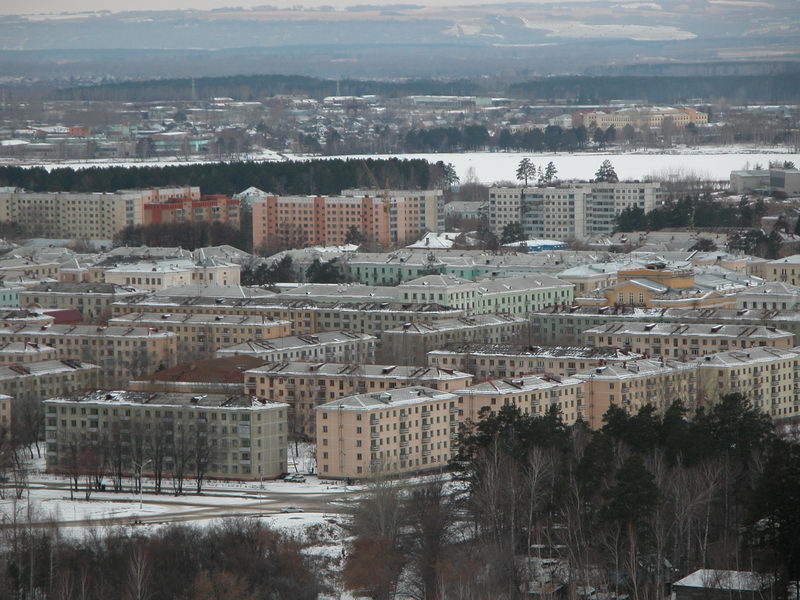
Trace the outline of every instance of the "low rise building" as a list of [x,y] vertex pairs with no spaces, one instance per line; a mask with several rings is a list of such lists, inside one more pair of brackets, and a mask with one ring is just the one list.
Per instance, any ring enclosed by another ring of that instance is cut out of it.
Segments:
[[687,360],[699,356],[732,350],[756,347],[771,347],[782,349],[794,347],[794,335],[788,332],[769,327],[740,325],[705,324],[637,323],[614,323],[586,330],[584,334],[586,345],[592,347],[618,347],[647,356]]
[[459,420],[463,422],[476,423],[485,415],[496,415],[502,406],[509,405],[517,406],[524,415],[542,416],[554,409],[558,409],[564,422],[569,425],[580,419],[585,418],[583,401],[584,383],[576,378],[551,375],[529,375],[523,377],[492,380],[459,390],[455,391],[458,396]]
[[79,393],[87,390],[96,388],[101,378],[101,368],[95,364],[73,360],[46,360],[44,361],[0,367],[0,393],[9,395],[14,397],[16,402],[32,401],[37,402],[43,399],[57,395]]
[[797,398],[800,393],[800,348],[782,349],[764,347],[730,351],[707,355],[697,360],[695,364],[698,372],[698,402],[712,404],[725,394],[740,393],[746,396],[754,406],[776,420],[787,419],[797,420],[800,415],[800,403]]
[[146,327],[112,327],[85,325],[54,325],[50,326],[26,326],[0,327],[0,344],[11,342],[26,342],[50,346],[56,349],[59,358],[91,362],[102,367],[101,385],[112,385],[124,382],[135,376],[150,372],[160,367],[166,368],[175,365],[177,354],[177,337],[174,333],[154,330]]
[[[182,470],[187,478],[197,477],[198,472],[210,478],[255,480],[282,475],[287,467],[286,405],[241,395],[235,396],[211,394],[203,395],[122,391],[96,391],[80,396],[57,396],[44,401],[46,440],[46,463],[48,472],[70,472],[77,468],[73,457],[102,445],[123,451],[121,474],[131,474],[140,468],[148,477],[159,471],[164,478],[181,476],[176,474]],[[146,450],[139,465],[134,464],[136,457],[130,454],[145,430],[151,439],[160,441],[160,452]]]
[[391,476],[431,470],[443,470],[454,455],[458,432],[456,395],[418,386],[348,396],[316,407],[317,459],[321,476],[339,479],[363,479],[377,474]]
[[161,290],[174,287],[197,284],[202,285],[240,285],[240,265],[220,261],[212,258],[202,260],[184,259],[128,262],[107,268],[99,266],[93,268],[92,279],[123,286],[132,286],[144,290]]
[[326,302],[313,298],[303,299],[282,299],[278,296],[260,297],[243,297],[171,296],[153,294],[129,298],[115,303],[112,307],[113,315],[122,315],[132,312],[168,312],[174,314],[221,315],[237,315],[270,318],[292,322],[292,335],[315,334],[328,331],[346,330],[380,337],[383,331],[414,321],[463,317],[463,311],[442,306],[438,304],[370,301],[349,303],[341,302]]
[[427,353],[451,343],[475,342],[488,344],[515,343],[526,344],[530,342],[528,321],[521,317],[502,314],[486,314],[454,319],[444,319],[436,321],[410,322],[398,328],[383,331],[379,353],[379,361],[389,363],[394,362],[412,365],[424,366],[428,364]]
[[316,406],[348,395],[363,394],[413,386],[419,386],[446,392],[468,386],[472,381],[472,375],[453,370],[417,366],[305,362],[281,362],[264,365],[246,372],[246,389],[248,393],[288,403],[290,407],[290,427],[294,434],[312,438],[315,434],[314,411]]
[[7,342],[0,345],[0,365],[24,364],[56,359],[58,354],[57,350],[51,346],[25,342]]
[[443,369],[453,369],[473,374],[477,380],[517,377],[535,373],[550,373],[562,376],[570,376],[587,369],[607,364],[634,360],[642,356],[637,354],[616,348],[607,347],[599,348],[552,346],[537,346],[502,344],[464,343],[466,344],[451,344],[445,347],[428,353],[429,365]]
[[681,400],[689,406],[694,406],[697,391],[696,380],[696,365],[692,362],[680,362],[669,360],[637,360],[628,362],[608,364],[575,375],[576,379],[584,382],[583,417],[591,428],[598,429],[603,426],[603,417],[612,405],[621,407],[634,415],[644,406],[648,404],[653,405],[657,410],[664,411],[674,400]]
[[359,363],[369,363],[374,361],[376,337],[365,334],[360,334],[347,331],[331,331],[313,335],[291,336],[261,341],[251,341],[216,350],[217,357],[227,357],[237,355],[251,355],[267,362],[288,361],[305,361]]
[[37,305],[45,309],[77,309],[88,319],[96,319],[110,316],[112,304],[121,299],[141,294],[141,290],[128,286],[123,286],[111,283],[46,283],[33,286],[19,293],[19,300],[22,306]]
[[139,312],[115,317],[108,321],[109,326],[130,327],[146,327],[175,333],[178,338],[178,353],[177,360],[181,362],[199,358],[211,357],[216,350],[226,347],[251,341],[260,341],[289,336],[291,332],[291,322],[262,317],[223,315],[202,315],[159,313],[143,313]]

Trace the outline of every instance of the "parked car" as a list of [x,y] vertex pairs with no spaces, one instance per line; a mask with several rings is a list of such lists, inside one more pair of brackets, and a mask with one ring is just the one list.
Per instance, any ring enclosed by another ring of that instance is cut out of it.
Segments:
[[298,473],[294,473],[296,474],[291,474],[286,476],[284,480],[284,481],[289,482],[291,482],[302,483],[306,481],[306,478],[302,475]]
[[302,513],[305,511],[304,510],[298,507],[294,506],[288,506],[281,509],[281,513]]

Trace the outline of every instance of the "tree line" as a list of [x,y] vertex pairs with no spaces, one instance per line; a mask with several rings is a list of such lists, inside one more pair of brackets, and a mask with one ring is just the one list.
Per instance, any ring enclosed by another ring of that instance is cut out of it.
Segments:
[[353,80],[349,79],[338,80],[291,75],[246,75],[119,82],[57,90],[50,95],[53,100],[154,101],[229,96],[239,100],[256,100],[280,94],[302,94],[317,98],[334,95],[358,95],[373,94],[390,97],[413,95],[487,95],[497,93],[516,98],[534,98],[546,100],[565,100],[575,103],[599,103],[618,98],[620,90],[626,90],[627,97],[638,98],[650,103],[674,103],[693,98],[726,98],[732,101],[760,101],[769,102],[794,101],[800,92],[800,73],[788,72],[764,75],[673,76],[623,75],[541,77],[505,84],[494,80],[490,83],[475,79],[444,80],[440,79],[422,79],[403,81]]
[[199,186],[205,194],[235,194],[250,186],[278,194],[337,194],[348,188],[374,188],[373,177],[382,184],[387,181],[393,189],[429,189],[441,185],[444,177],[444,164],[431,164],[421,159],[403,160],[393,159],[344,160],[340,159],[274,162],[241,162],[164,166],[111,167],[93,167],[84,169],[60,168],[49,170],[41,167],[27,168],[7,166],[0,167],[0,186],[20,187],[32,191],[63,192],[111,192],[124,189],[190,185]]
[[441,152],[484,149],[517,150],[537,152],[544,151],[571,151],[583,149],[591,139],[602,139],[602,143],[616,139],[616,135],[610,126],[611,132],[600,130],[600,134],[591,133],[583,126],[565,129],[559,126],[551,125],[543,129],[536,128],[512,133],[509,129],[502,129],[492,137],[484,125],[467,125],[462,127],[444,127],[409,130],[403,139],[404,144],[403,149],[407,152]]
[[[378,477],[356,511],[353,522],[354,543],[345,567],[345,584],[377,600],[399,595],[428,599],[527,598],[529,590],[549,590],[555,597],[580,598],[593,589],[599,596],[662,600],[669,597],[671,583],[699,568],[750,570],[775,579],[779,598],[784,598],[789,584],[800,579],[800,523],[795,516],[800,490],[800,444],[779,437],[771,420],[739,394],[729,394],[713,406],[691,412],[678,400],[661,413],[648,404],[635,415],[612,405],[600,430],[592,431],[582,422],[566,427],[556,407],[542,416],[525,415],[515,406],[504,406],[461,433],[457,458],[453,462],[456,482],[445,485],[440,479],[406,489]],[[373,557],[384,557],[378,566]]]
[[[0,597],[19,600],[50,599],[79,600],[219,600],[225,598],[240,600],[314,600],[322,589],[312,561],[301,554],[299,543],[267,527],[257,520],[229,519],[204,527],[173,525],[145,534],[133,529],[115,529],[107,534],[65,535],[55,526],[45,528],[18,515],[19,527],[3,530],[0,554]],[[20,512],[24,511],[23,505],[14,506]]]

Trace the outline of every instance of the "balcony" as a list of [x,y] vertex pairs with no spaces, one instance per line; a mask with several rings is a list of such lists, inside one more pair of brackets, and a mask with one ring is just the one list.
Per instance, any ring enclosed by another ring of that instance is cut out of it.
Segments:
[[404,448],[409,446],[410,442],[404,440],[399,442],[399,444],[401,448]]
[[585,397],[585,393],[582,391],[578,391],[576,394],[576,398],[581,399]]
[[380,432],[376,431],[374,431],[370,433],[370,437],[374,439],[380,437]]
[[431,415],[431,414],[430,410],[422,410],[421,415],[423,418],[426,417],[430,417]]
[[449,411],[450,414],[458,414],[460,409],[456,406],[457,407],[451,407]]
[[402,435],[406,435],[409,433],[409,429],[406,425],[405,427],[401,426],[399,430],[399,433]]
[[423,431],[427,431],[431,429],[432,425],[430,424],[423,424],[421,427]]
[[370,425],[379,425],[380,423],[379,419],[375,418],[371,418],[370,421]]
[[423,450],[422,452],[422,456],[426,457],[431,455],[431,451],[429,450]]

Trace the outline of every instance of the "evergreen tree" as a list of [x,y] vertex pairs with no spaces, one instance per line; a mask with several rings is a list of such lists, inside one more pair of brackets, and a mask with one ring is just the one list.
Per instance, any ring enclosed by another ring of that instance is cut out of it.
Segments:
[[552,161],[547,164],[544,175],[545,182],[549,184],[553,182],[557,173],[557,169]]
[[518,222],[514,222],[506,225],[503,229],[500,241],[501,244],[507,244],[524,240],[525,238],[525,234],[521,224]]
[[595,175],[595,181],[600,182],[615,183],[619,181],[618,177],[613,166],[610,161],[611,160],[605,159]]
[[516,179],[523,182],[526,188],[528,185],[529,180],[536,176],[536,168],[529,158],[525,157],[520,162],[516,171]]

